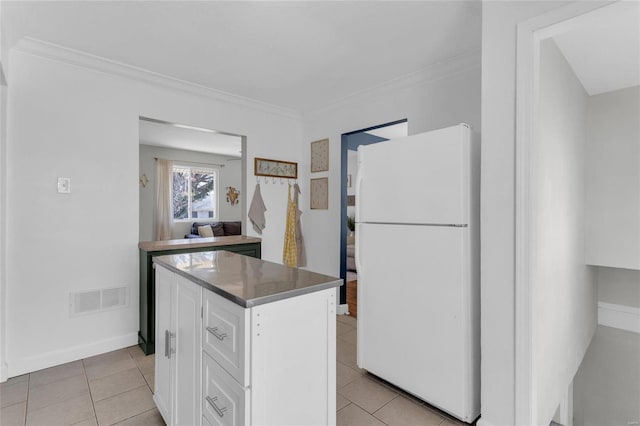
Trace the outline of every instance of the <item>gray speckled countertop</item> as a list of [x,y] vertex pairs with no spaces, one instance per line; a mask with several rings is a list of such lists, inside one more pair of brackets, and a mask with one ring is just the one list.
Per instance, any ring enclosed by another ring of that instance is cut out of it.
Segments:
[[225,251],[206,252],[190,253],[154,257],[153,261],[202,286],[243,307],[251,307],[321,290],[341,286],[341,279],[254,258]]

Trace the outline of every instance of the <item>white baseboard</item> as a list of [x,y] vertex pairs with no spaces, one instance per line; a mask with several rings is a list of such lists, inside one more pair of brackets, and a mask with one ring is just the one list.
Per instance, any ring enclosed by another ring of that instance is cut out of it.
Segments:
[[481,417],[482,418],[479,418],[476,424],[478,426],[494,426],[493,424],[488,422]]
[[337,306],[336,314],[339,315],[348,315],[349,313],[348,305],[346,304],[341,304]]
[[640,334],[640,308],[633,307],[602,302],[598,302],[598,324],[605,326],[616,328]]
[[9,359],[8,371],[8,375],[12,377],[40,370],[46,368],[74,361],[96,355],[123,348],[137,344],[138,339],[137,332],[98,341],[83,345],[79,345],[61,350],[52,351],[31,357],[13,360]]

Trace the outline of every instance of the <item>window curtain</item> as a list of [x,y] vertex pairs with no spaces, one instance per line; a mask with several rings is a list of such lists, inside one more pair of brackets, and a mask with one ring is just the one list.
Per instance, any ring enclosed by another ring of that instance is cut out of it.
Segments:
[[171,227],[173,220],[171,196],[172,192],[173,161],[164,159],[157,159],[156,170],[156,196],[155,225],[155,230],[156,240],[171,240]]

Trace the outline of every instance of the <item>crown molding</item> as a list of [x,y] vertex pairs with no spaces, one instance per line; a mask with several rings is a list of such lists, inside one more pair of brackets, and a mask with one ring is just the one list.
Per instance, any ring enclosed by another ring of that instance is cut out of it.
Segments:
[[147,83],[164,88],[183,92],[260,111],[298,120],[305,116],[311,116],[352,103],[365,96],[395,91],[430,83],[476,68],[481,68],[481,50],[478,48],[430,65],[425,68],[342,97],[318,107],[305,109],[301,112],[291,109],[215,89],[109,59],[34,38],[27,37],[20,40],[13,49],[17,51],[79,67]]
[[426,84],[430,84],[439,80],[451,77],[451,76],[481,67],[481,49],[477,48],[466,52],[432,64],[422,69],[387,81],[382,83],[353,93],[335,100],[316,108],[311,108],[305,111],[303,115],[306,117],[316,115],[331,109],[337,108],[353,102],[357,102],[361,98],[375,94],[381,94]]
[[294,119],[300,119],[301,115],[295,110],[218,90],[123,63],[55,44],[32,38],[27,37],[20,40],[13,49],[17,51],[79,67],[147,83],[164,88],[183,92],[222,102],[228,103]]

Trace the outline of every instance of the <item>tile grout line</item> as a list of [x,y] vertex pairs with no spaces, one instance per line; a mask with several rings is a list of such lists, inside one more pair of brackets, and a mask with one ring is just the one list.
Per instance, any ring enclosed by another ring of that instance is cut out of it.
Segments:
[[94,417],[96,421],[96,425],[98,425],[97,414],[93,397],[90,384],[88,378],[86,371],[86,368],[85,363],[83,358],[81,361],[83,368],[83,373],[85,377],[85,381],[86,381],[89,394],[93,411],[94,415],[92,416]]
[[349,404],[345,405],[345,406],[338,410],[337,410],[336,414],[348,407],[348,406],[353,404],[355,405],[352,401],[348,400],[348,397],[347,399],[349,402]]
[[[390,403],[400,396],[400,395],[396,393],[396,394],[392,399],[385,403],[380,407],[376,410],[374,412],[370,413],[363,407],[359,407],[361,408],[368,413],[373,417],[386,424],[383,420],[378,418],[375,414],[376,413]],[[356,402],[355,404],[359,406]]]
[[[140,386],[133,389],[127,390],[111,396],[100,401],[108,400],[112,398],[123,394],[130,391],[142,388],[146,386],[151,392],[153,394],[148,383],[146,379],[142,373],[138,364],[135,357],[128,351],[128,348],[126,348],[128,354],[133,361],[139,373],[142,377],[145,383],[145,385]],[[127,420],[137,416],[145,413],[154,409],[155,407],[150,409],[126,418],[120,420],[116,423],[110,425],[116,425]],[[97,421],[97,413],[96,415],[96,423]],[[95,411],[95,404],[94,406],[94,413]],[[120,372],[116,372],[115,375]],[[92,400],[93,403],[93,397]],[[122,370],[125,371],[127,370]],[[109,376],[104,376],[107,377]],[[102,425],[97,425],[100,426]]]
[[[347,398],[350,402],[351,403],[339,410],[340,411],[344,410],[346,408],[350,405],[352,405],[352,404],[360,409],[373,418],[387,426],[389,426],[389,424],[380,419],[372,413],[369,413],[368,410],[363,407],[362,407],[355,402],[352,401]],[[382,406],[387,405],[390,401]],[[376,413],[379,409],[375,411]],[[396,398],[394,396],[394,398],[392,400]],[[381,406],[380,409],[382,408]]]
[[29,401],[30,385],[31,375],[30,372],[27,378],[27,394],[25,404],[24,420],[23,425],[26,426],[28,410]]
[[[129,353],[132,357],[140,374],[141,374],[147,386],[153,395],[154,395],[154,389],[151,389],[151,387],[148,381],[145,376],[141,370],[139,365],[134,356]],[[154,380],[155,378],[155,357],[154,359]],[[145,355],[142,357],[150,356],[151,354],[149,355]],[[153,355],[155,356],[155,352]]]
[[396,393],[396,395],[390,400],[372,413],[370,414],[377,418],[377,416],[375,416],[375,412],[376,413],[382,409],[396,399],[402,395]]
[[141,415],[154,410],[155,408],[155,407],[150,409],[126,418],[118,421],[119,422],[113,423],[112,423],[108,426],[116,426],[121,423],[133,418]]
[[[119,396],[127,392],[145,387],[150,388],[136,361],[126,347],[128,356],[133,360],[137,370],[141,375],[145,383],[145,384],[132,389],[127,390],[110,396],[97,402],[105,401],[112,398]],[[91,399],[94,410],[94,414],[96,419],[96,423],[100,426],[97,420],[97,413],[95,409],[95,404],[89,383],[88,384]],[[99,380],[122,372],[127,370],[123,370],[121,371],[115,372],[109,375],[97,378],[94,380]],[[118,423],[122,422],[143,413],[139,413],[137,414],[121,420]],[[88,382],[88,377],[85,370],[85,377],[87,377],[87,382]],[[83,362],[83,369],[84,367],[84,359]]]

